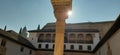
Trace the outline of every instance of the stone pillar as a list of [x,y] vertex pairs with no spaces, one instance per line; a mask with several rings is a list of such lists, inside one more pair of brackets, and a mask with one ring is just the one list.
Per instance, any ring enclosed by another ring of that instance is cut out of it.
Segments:
[[63,55],[64,49],[64,40],[65,26],[65,20],[67,17],[65,13],[67,12],[62,11],[60,12],[55,12],[55,16],[57,20],[56,21],[56,31],[55,42],[54,55]]
[[65,20],[68,16],[68,14],[67,14],[70,9],[71,11],[72,5],[72,0],[51,0],[52,6],[53,4],[54,11],[54,15],[56,19],[56,33],[54,34],[56,34],[55,38],[55,42],[54,55],[63,55],[64,49],[64,40],[65,26]]

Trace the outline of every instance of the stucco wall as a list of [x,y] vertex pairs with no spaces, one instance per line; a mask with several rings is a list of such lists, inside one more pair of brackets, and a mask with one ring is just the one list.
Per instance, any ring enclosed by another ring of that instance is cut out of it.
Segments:
[[[14,42],[10,40],[3,38],[0,37],[0,41],[2,39],[6,40],[6,45],[5,46],[6,50],[5,54],[6,52],[6,55],[34,55],[34,50],[31,49],[20,44]],[[24,47],[24,51],[22,52],[20,51],[21,47]],[[30,54],[30,50],[32,50],[32,54]]]
[[97,52],[93,54],[96,55],[109,55],[107,54],[116,55],[120,55],[120,42],[119,44],[120,40],[120,29],[113,34],[115,35],[112,35],[110,39],[106,41],[104,45],[103,46],[98,49],[100,50],[97,50]]
[[[113,26],[114,21],[105,21],[101,22],[97,22],[93,23],[95,22],[83,23],[76,23],[70,24],[66,24],[66,27],[64,28],[69,29],[96,29],[100,31],[100,37],[103,38],[106,33],[109,29],[110,27],[111,29],[112,24]],[[47,25],[42,28],[44,29],[55,29],[55,23],[48,23]]]
[[112,55],[120,55],[120,28],[110,39],[109,41],[111,50],[112,50]]
[[[91,53],[87,53],[75,52],[64,52],[64,55],[94,55]],[[53,55],[53,51],[36,51],[36,55]]]
[[[91,46],[91,50],[89,50],[89,51],[93,50],[96,45],[97,45],[100,40],[99,36],[100,38],[99,33],[100,32],[68,32],[67,31],[66,36],[68,39],[69,41],[70,34],[75,34],[76,39],[76,43],[68,43],[70,42],[66,43],[65,44],[66,48],[64,49],[69,50],[71,50],[70,46],[73,45],[74,45],[74,50],[79,50],[79,45],[83,46],[82,47],[83,52],[84,51],[88,51],[88,48],[86,47]],[[48,49],[46,48],[45,47],[45,45],[48,44],[49,45],[48,48],[49,49],[53,49],[53,44],[55,43],[49,42],[38,42],[38,38],[40,34],[44,34],[43,40],[45,38],[46,34],[52,34],[48,37],[51,37],[52,40],[52,37],[54,33],[55,32],[30,32],[29,42],[30,41],[37,49],[40,43],[41,45],[41,49]],[[93,43],[86,44],[84,43],[77,43],[77,38],[78,34],[83,34],[83,36],[86,36],[86,34],[91,34],[93,38]]]
[[107,55],[107,44],[106,43],[95,53],[93,54],[95,55]]
[[100,31],[100,35],[101,39],[102,39],[109,29],[110,29],[114,22],[107,22],[109,23],[104,23],[94,24],[93,23],[92,28],[97,29]]
[[37,45],[38,38],[37,33],[30,33],[28,40],[37,48],[38,48],[38,43]]

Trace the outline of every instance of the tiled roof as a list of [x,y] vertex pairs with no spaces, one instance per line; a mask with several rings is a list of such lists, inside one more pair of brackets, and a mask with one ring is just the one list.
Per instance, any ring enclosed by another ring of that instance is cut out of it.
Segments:
[[[65,29],[65,32],[100,32],[96,29]],[[31,30],[27,32],[55,32],[55,29],[45,29],[41,30]]]
[[16,39],[13,38],[14,34],[13,36],[11,33],[4,31],[1,29],[0,30],[0,37],[2,37],[10,40],[17,43],[30,48],[35,49],[35,47],[26,39],[19,35],[18,34],[18,38]]

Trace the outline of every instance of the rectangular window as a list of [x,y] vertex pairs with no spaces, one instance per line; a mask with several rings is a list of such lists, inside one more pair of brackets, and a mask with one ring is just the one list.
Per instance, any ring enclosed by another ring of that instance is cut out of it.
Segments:
[[2,40],[1,45],[1,46],[5,46],[6,44],[6,40]]
[[53,48],[54,50],[54,46],[55,46],[53,43]]
[[74,45],[71,45],[70,49],[71,48],[73,51],[74,49]]
[[41,44],[39,44],[38,48],[41,48]]
[[49,46],[48,43],[47,45],[46,43],[45,48],[47,48],[48,50]]
[[66,45],[64,45],[64,49],[66,49]]
[[29,54],[32,54],[32,50],[30,50]]
[[82,45],[79,45],[79,50],[82,50]]
[[20,51],[23,52],[24,51],[24,47],[21,47]]
[[90,49],[91,51],[91,46],[90,45],[87,47],[89,51]]

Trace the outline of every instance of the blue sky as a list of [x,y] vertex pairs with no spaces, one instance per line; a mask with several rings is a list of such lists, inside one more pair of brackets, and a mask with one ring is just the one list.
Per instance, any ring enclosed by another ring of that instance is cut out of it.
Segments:
[[[11,30],[10,29],[14,30],[18,32],[18,30],[22,27],[26,26],[28,30],[32,30],[37,28],[38,24],[40,24],[41,28],[46,24],[49,23],[54,22],[56,21],[53,13],[53,9],[51,5],[50,0],[0,0],[0,28],[2,28],[3,29],[6,24],[7,26],[7,30]],[[120,13],[120,0],[73,0],[73,6],[72,10],[73,12],[72,16],[71,16],[65,21],[68,23],[72,23],[89,22],[93,22],[104,21],[115,20]]]

